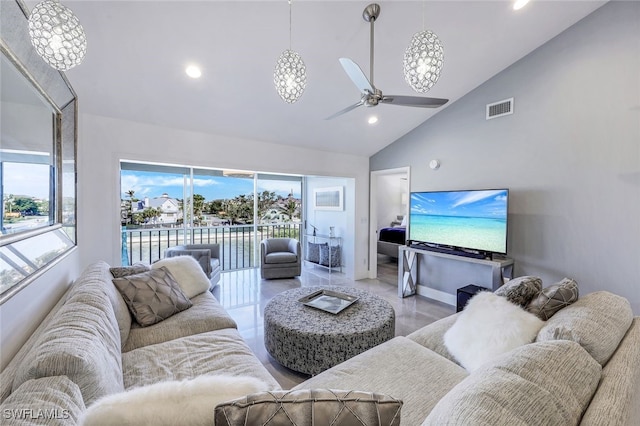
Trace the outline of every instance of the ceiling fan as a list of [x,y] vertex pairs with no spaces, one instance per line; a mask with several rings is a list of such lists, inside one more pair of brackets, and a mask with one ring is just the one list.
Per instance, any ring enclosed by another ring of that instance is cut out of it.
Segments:
[[362,94],[360,101],[326,118],[328,120],[335,118],[356,108],[363,105],[368,107],[372,107],[382,103],[394,105],[429,108],[436,108],[442,106],[449,100],[447,99],[411,96],[383,95],[382,91],[376,88],[373,83],[374,55],[374,23],[380,14],[380,5],[373,3],[367,6],[363,12],[363,18],[366,22],[370,22],[370,77],[368,80],[360,67],[352,60],[348,58],[339,58],[339,61],[346,73]]

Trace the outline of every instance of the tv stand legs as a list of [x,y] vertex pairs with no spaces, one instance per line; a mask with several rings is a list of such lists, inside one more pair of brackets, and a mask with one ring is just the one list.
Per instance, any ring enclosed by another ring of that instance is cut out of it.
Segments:
[[398,288],[398,296],[402,298],[415,295],[417,291],[417,263],[419,257],[415,251],[404,250],[400,250],[401,254],[399,260],[402,264],[398,271],[398,282],[402,284]]

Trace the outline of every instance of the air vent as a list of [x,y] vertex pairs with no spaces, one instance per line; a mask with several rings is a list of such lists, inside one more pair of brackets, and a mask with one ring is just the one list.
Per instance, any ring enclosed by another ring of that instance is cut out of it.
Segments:
[[514,98],[511,98],[489,104],[486,105],[486,118],[487,120],[507,115],[513,114],[513,108]]

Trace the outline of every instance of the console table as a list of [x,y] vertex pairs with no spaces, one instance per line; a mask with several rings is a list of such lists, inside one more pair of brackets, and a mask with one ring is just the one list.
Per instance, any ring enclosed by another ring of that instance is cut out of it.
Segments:
[[511,279],[513,275],[514,260],[506,257],[502,258],[482,259],[426,250],[407,246],[399,246],[398,271],[398,296],[402,298],[416,294],[419,265],[421,256],[430,256],[483,265],[491,269],[491,276],[492,290],[495,290],[503,284],[505,277]]

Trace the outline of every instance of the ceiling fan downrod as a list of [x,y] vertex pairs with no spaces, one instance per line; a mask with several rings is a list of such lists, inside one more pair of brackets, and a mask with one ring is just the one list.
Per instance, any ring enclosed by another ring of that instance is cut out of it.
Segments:
[[366,22],[370,22],[370,76],[369,80],[372,86],[375,88],[374,79],[374,24],[375,20],[379,17],[381,8],[378,4],[372,3],[365,8],[363,12],[363,18]]

